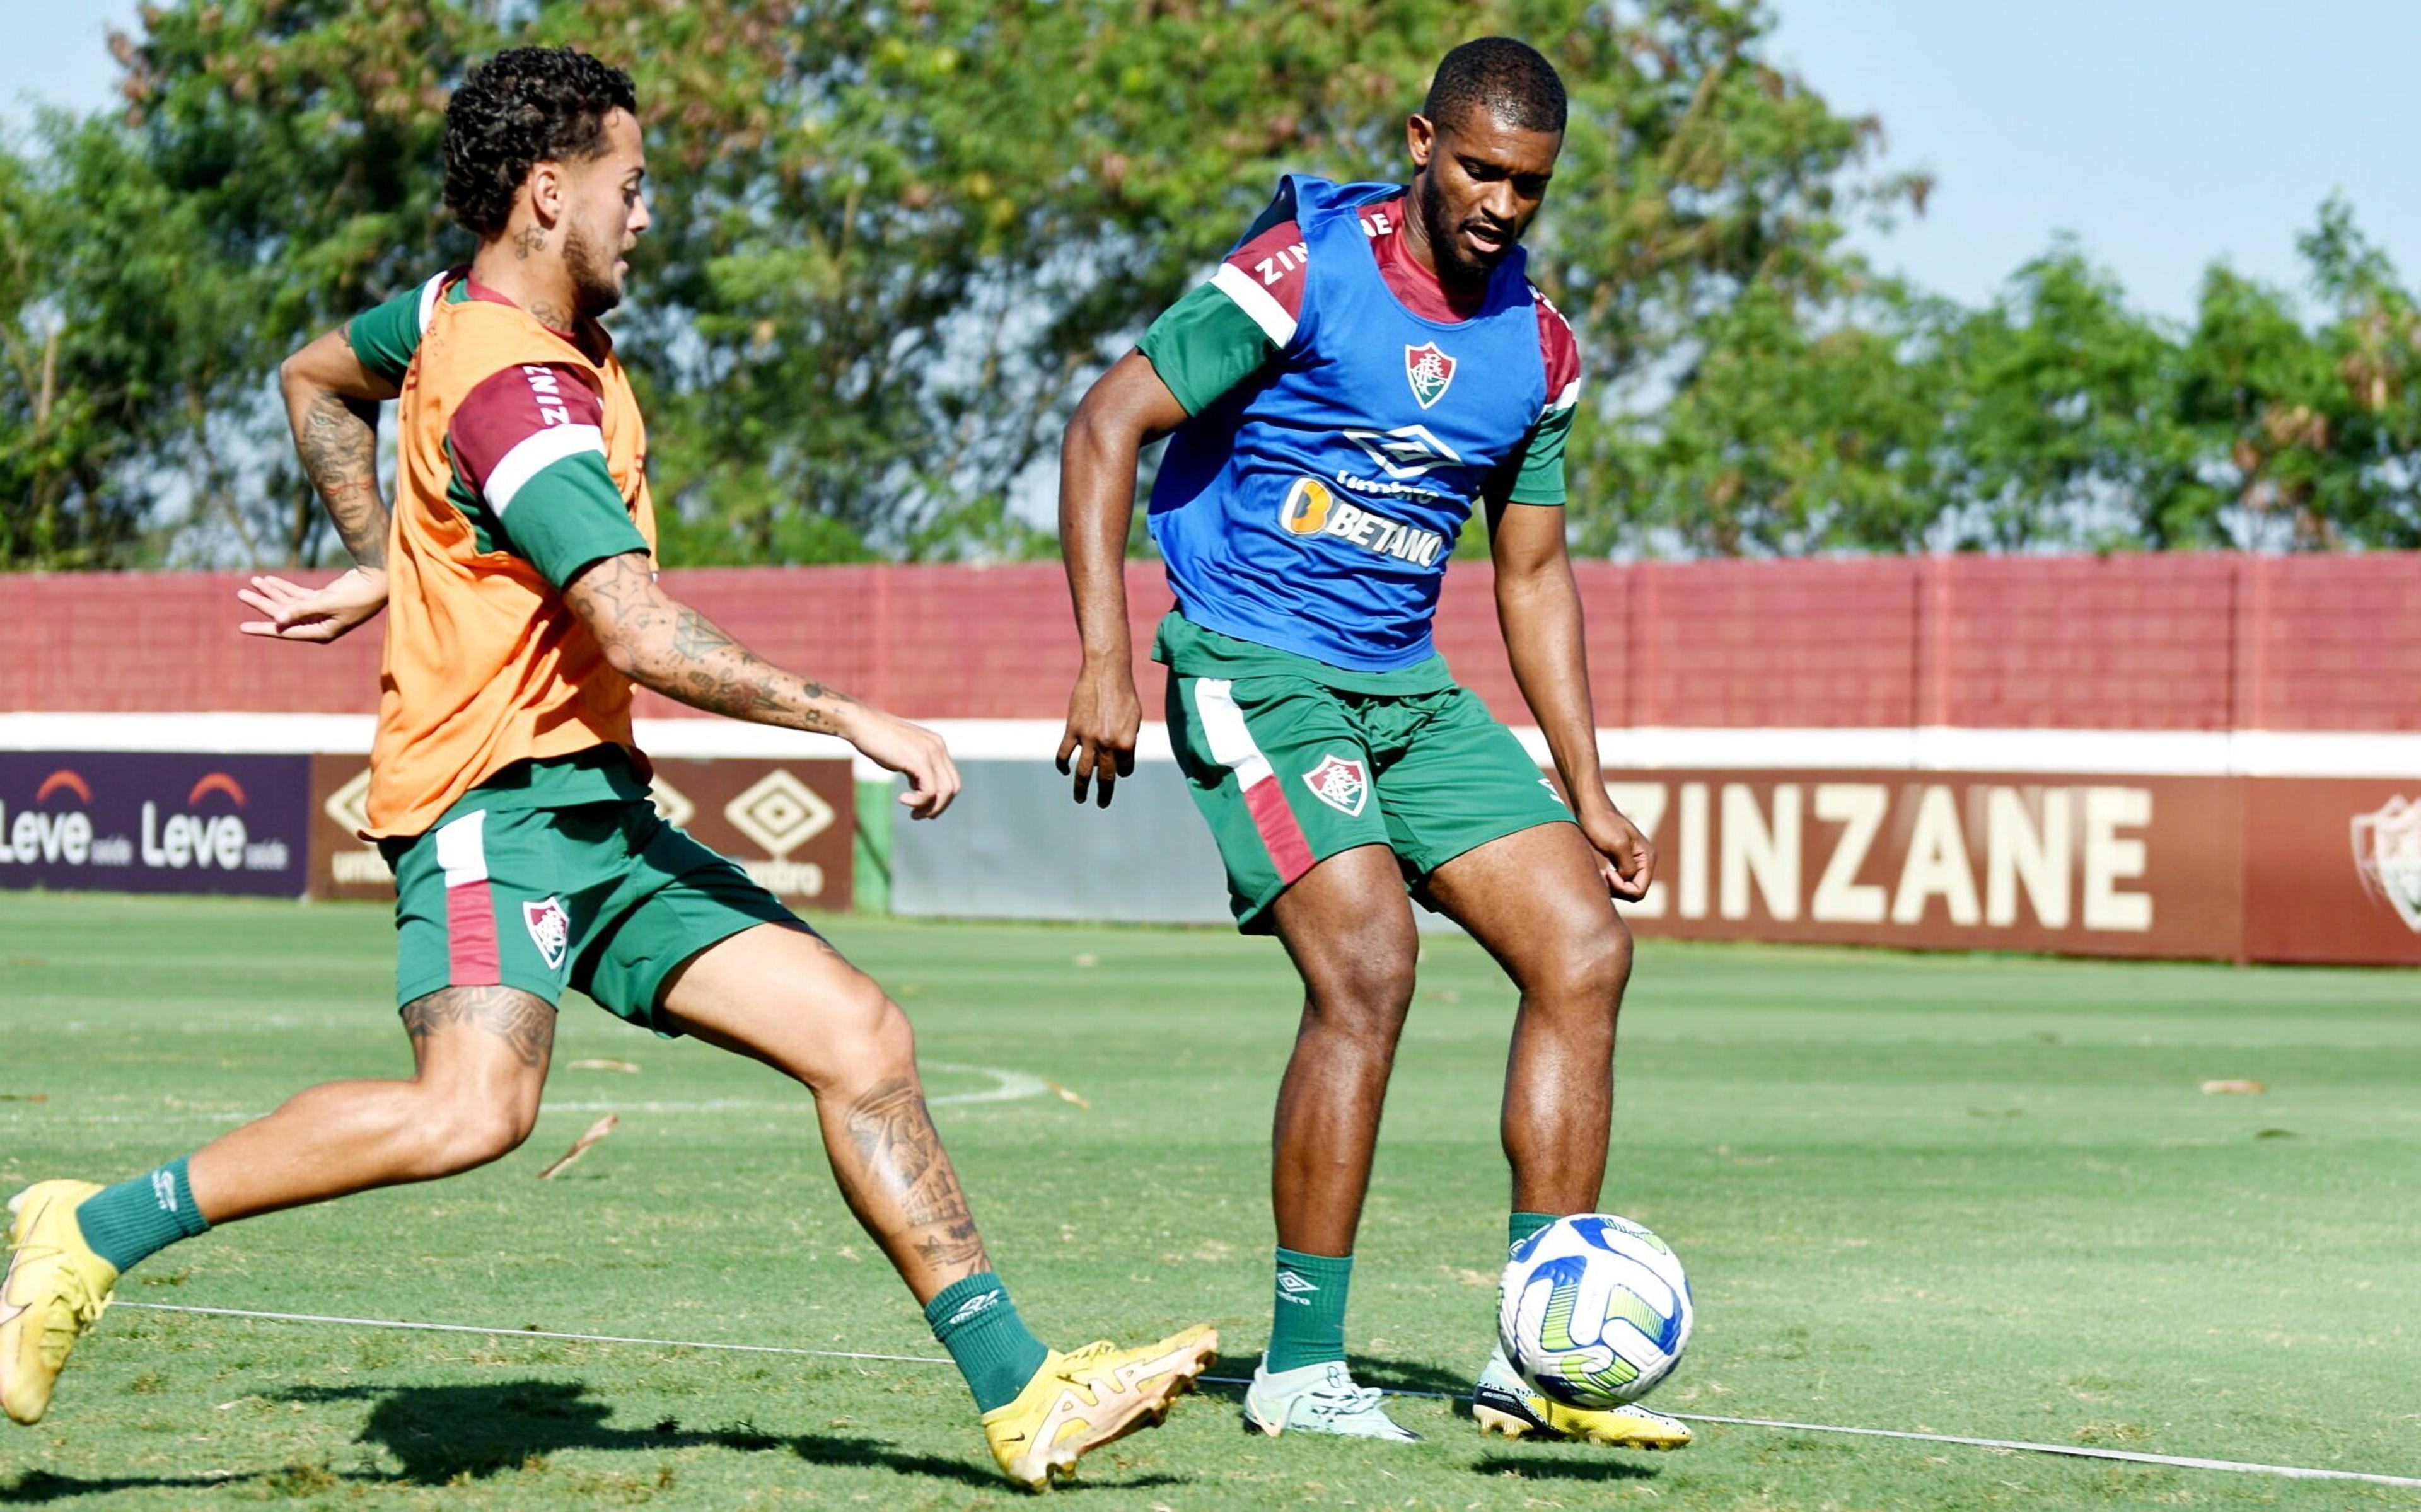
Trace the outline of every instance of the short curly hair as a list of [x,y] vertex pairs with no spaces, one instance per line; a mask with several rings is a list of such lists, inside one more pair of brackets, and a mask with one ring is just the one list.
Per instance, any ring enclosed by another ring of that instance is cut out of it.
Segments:
[[1472,108],[1483,107],[1505,126],[1523,131],[1560,132],[1567,127],[1568,102],[1565,87],[1554,66],[1533,47],[1513,38],[1497,36],[1478,39],[1453,48],[1440,63],[1421,113],[1435,124],[1451,126]]
[[628,73],[571,48],[518,47],[500,52],[473,69],[448,102],[444,141],[444,200],[461,226],[485,239],[500,233],[508,224],[513,201],[534,163],[595,158],[606,150],[604,120],[617,107],[636,114],[635,88]]

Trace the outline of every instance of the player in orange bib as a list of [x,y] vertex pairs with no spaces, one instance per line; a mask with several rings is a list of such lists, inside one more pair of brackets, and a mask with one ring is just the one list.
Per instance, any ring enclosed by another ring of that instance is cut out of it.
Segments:
[[[126,1270],[169,1244],[234,1220],[481,1166],[519,1146],[538,1115],[562,991],[574,987],[630,1021],[744,1052],[791,1076],[814,1095],[826,1155],[851,1208],[898,1270],[968,1381],[997,1463],[1018,1484],[1042,1489],[1090,1448],[1158,1421],[1213,1357],[1215,1334],[1200,1326],[1137,1348],[1049,1349],[1024,1326],[995,1272],[924,1104],[907,1018],[881,990],[737,867],[657,817],[630,717],[634,683],[713,713],[836,736],[905,779],[913,817],[938,818],[961,785],[940,737],[755,656],[657,585],[643,417],[600,317],[621,300],[629,253],[649,224],[637,99],[626,74],[570,49],[518,48],[474,68],[446,109],[445,201],[480,243],[474,261],[316,341],[285,366],[298,449],[359,565],[322,590],[260,577],[243,597],[267,617],[242,627],[264,637],[324,642],[388,611],[368,818],[398,881],[398,1005],[416,1061],[413,1079],[325,1083],[190,1155],[116,1186],[44,1180],[17,1194],[0,1312],[0,1408],[23,1424],[42,1417],[61,1366]],[[401,392],[397,502],[390,520],[376,490],[373,403]]]

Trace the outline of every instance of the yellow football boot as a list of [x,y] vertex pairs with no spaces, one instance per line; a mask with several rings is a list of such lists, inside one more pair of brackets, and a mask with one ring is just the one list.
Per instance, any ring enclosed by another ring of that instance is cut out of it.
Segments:
[[1592,1442],[1615,1446],[1656,1450],[1680,1449],[1692,1442],[1693,1433],[1684,1422],[1632,1404],[1594,1411],[1572,1408],[1554,1401],[1534,1389],[1514,1371],[1500,1348],[1491,1360],[1474,1391],[1473,1412],[1481,1431],[1519,1439],[1526,1437]]
[[0,1407],[19,1424],[33,1425],[44,1415],[56,1379],[76,1342],[107,1307],[118,1270],[86,1245],[73,1216],[78,1206],[102,1189],[91,1183],[57,1180],[33,1184],[9,1201],[11,1250],[5,1280],[0,1280]]
[[1139,1348],[1120,1349],[1105,1339],[1064,1354],[1054,1349],[1014,1401],[982,1415],[982,1426],[997,1463],[1011,1481],[1031,1491],[1046,1491],[1054,1479],[1070,1478],[1081,1455],[1165,1419],[1174,1397],[1193,1389],[1197,1377],[1216,1360],[1217,1333],[1209,1325],[1199,1325]]

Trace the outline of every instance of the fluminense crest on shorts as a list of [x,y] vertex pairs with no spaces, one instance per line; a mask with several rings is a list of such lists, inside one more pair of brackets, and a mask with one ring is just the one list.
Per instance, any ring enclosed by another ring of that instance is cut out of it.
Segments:
[[557,898],[551,896],[543,900],[523,903],[525,924],[531,937],[550,969],[561,967],[568,946],[569,931],[568,914]]
[[1368,786],[1366,770],[1358,761],[1325,753],[1320,763],[1304,776],[1304,780],[1316,797],[1325,803],[1350,816],[1359,816],[1367,803]]
[[1418,347],[1405,346],[1405,358],[1408,380],[1414,396],[1424,410],[1430,408],[1444,396],[1451,382],[1457,366],[1456,360],[1444,352],[1433,340]]
[[2398,795],[2372,813],[2355,817],[2351,823],[2355,863],[2366,890],[2384,896],[2407,927],[2421,933],[2421,804]]

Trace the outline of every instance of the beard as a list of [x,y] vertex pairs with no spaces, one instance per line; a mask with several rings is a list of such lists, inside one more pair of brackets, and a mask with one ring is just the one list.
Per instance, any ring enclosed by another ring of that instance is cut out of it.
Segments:
[[[1483,261],[1471,256],[1458,234],[1459,226],[1448,219],[1446,210],[1433,187],[1423,185],[1425,192],[1414,195],[1415,207],[1442,283],[1466,287],[1486,285],[1504,255]],[[1509,252],[1512,243],[1508,242],[1505,251]]]
[[624,295],[616,269],[618,253],[603,251],[597,242],[588,238],[576,224],[565,228],[564,263],[573,284],[575,303],[580,314],[595,319],[617,307]]

